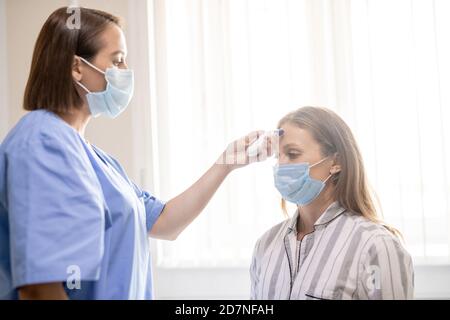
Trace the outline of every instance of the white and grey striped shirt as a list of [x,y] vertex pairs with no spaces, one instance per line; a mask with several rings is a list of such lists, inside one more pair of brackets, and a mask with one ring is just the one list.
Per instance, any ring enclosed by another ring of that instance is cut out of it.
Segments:
[[414,274],[411,257],[397,238],[384,227],[369,220],[360,215],[350,213],[340,206],[338,202],[333,202],[314,225],[314,232],[305,235],[301,241],[297,241],[297,220],[299,216],[298,212],[291,218],[275,226],[268,231],[257,241],[250,270],[251,278],[251,299],[413,299]]

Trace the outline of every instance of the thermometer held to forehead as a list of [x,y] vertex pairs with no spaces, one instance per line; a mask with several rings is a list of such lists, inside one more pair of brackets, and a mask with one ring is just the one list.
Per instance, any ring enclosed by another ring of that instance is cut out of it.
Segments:
[[250,157],[254,157],[261,153],[266,146],[266,138],[279,137],[283,135],[285,130],[281,129],[281,128],[273,131],[267,131],[263,134],[254,142],[248,147],[247,151],[247,155]]

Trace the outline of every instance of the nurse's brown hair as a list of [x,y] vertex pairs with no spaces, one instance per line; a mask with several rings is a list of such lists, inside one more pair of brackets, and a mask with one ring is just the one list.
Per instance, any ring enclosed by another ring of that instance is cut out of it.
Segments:
[[[315,140],[321,147],[322,157],[337,155],[337,162],[341,167],[341,171],[331,177],[331,181],[335,187],[334,194],[335,200],[339,202],[341,206],[350,212],[361,215],[374,222],[382,225],[396,235],[401,237],[400,231],[384,223],[379,213],[381,209],[375,205],[374,199],[375,195],[374,191],[370,188],[364,166],[362,156],[356,141],[348,125],[334,112],[328,109],[319,107],[304,107],[288,114],[279,121],[278,128],[282,128],[284,124],[288,123],[299,127],[310,132]],[[282,208],[286,213],[286,207],[284,199],[282,201]]]
[[72,68],[75,55],[82,57],[89,61],[97,54],[104,45],[101,40],[101,35],[111,24],[121,27],[121,22],[120,18],[102,11],[78,7],[80,20],[79,26],[72,27],[68,24],[74,13],[66,7],[62,7],[51,14],[43,25],[35,45],[29,76],[24,95],[23,108],[27,110],[47,109],[58,114],[65,114],[72,107],[79,108],[82,104],[82,99],[76,90],[72,75]]

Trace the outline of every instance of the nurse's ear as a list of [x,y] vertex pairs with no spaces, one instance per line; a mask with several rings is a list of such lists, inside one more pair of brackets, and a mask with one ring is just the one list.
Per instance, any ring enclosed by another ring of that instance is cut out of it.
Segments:
[[74,56],[72,66],[72,76],[74,80],[80,82],[82,79],[81,67],[82,63],[81,59],[77,56]]

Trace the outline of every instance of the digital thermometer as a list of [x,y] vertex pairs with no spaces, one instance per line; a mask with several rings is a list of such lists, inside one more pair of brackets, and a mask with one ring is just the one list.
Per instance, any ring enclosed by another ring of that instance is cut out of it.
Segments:
[[266,149],[266,138],[271,137],[278,137],[283,135],[285,130],[281,129],[276,129],[278,130],[271,131],[267,131],[263,134],[254,142],[248,147],[247,151],[247,155],[250,157],[255,157],[262,152],[265,147]]

